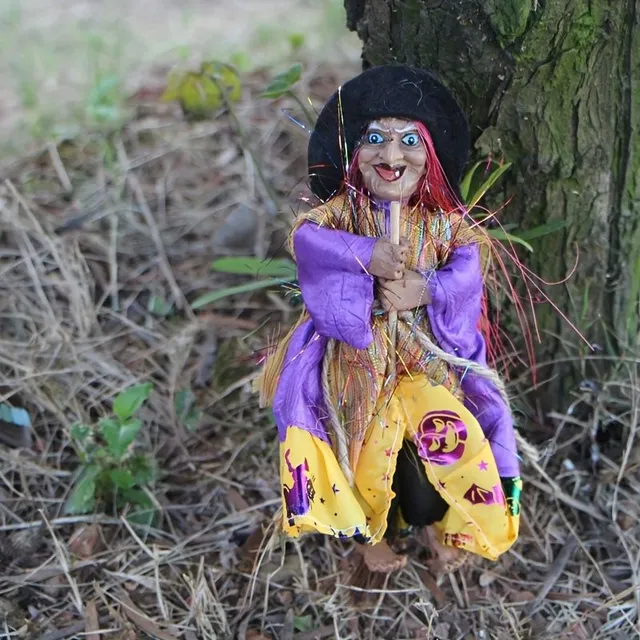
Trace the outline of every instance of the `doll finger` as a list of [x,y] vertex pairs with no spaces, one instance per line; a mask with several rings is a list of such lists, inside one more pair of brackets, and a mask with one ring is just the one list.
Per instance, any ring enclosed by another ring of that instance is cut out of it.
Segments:
[[395,258],[399,260],[403,260],[406,258],[407,252],[407,248],[406,246],[404,247],[400,245],[396,245],[392,248],[394,249],[394,254]]

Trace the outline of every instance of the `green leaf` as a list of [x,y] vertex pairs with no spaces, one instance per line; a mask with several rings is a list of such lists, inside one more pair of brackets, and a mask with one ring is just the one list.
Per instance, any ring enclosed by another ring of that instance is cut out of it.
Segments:
[[201,73],[213,79],[216,84],[223,90],[227,99],[234,102],[240,99],[241,95],[241,80],[236,70],[233,66],[217,61],[202,62],[201,69]]
[[567,221],[563,220],[558,220],[537,226],[529,230],[519,231],[516,235],[523,240],[532,240],[555,232],[567,226]]
[[156,510],[151,499],[146,492],[138,489],[129,489],[122,492],[121,500],[133,506],[133,509],[127,514],[127,518],[130,522],[146,526],[150,526],[153,522],[156,516]]
[[275,286],[283,284],[281,279],[267,279],[227,288],[208,293],[196,299],[191,305],[192,309],[197,309],[216,301],[226,297]]
[[234,274],[251,275],[278,278],[295,279],[297,276],[297,268],[295,263],[287,259],[279,259],[265,260],[252,256],[237,256],[217,259],[211,265],[212,270],[219,272]]
[[97,465],[89,465],[83,470],[76,483],[64,507],[64,513],[71,515],[83,514],[92,510],[95,504],[96,478],[100,472],[100,467]]
[[126,420],[132,416],[148,398],[153,387],[153,383],[144,383],[129,388],[118,395],[114,402],[113,409],[115,413],[122,421]]
[[300,79],[302,72],[302,66],[300,63],[296,63],[286,71],[275,76],[263,93],[261,97],[270,98],[277,98],[289,92],[294,84]]
[[133,474],[129,471],[122,469],[114,469],[109,472],[109,477],[114,486],[120,489],[129,489],[135,485],[135,480]]
[[206,113],[220,107],[222,103],[222,95],[220,89],[216,83],[210,78],[194,72],[188,72],[181,77],[179,81],[174,78],[170,80],[168,87],[161,99],[165,101],[178,100],[185,111],[191,113]]
[[200,72],[181,72],[174,69],[169,76],[167,86],[161,98],[162,102],[179,101],[184,111],[195,114],[202,114],[210,112],[223,105],[223,92],[229,101],[238,101],[241,95],[241,83],[238,74],[231,65],[215,61],[202,62]]
[[202,412],[194,405],[195,401],[195,394],[189,389],[184,389],[175,394],[174,405],[178,421],[186,427],[190,432],[194,432],[197,428]]
[[195,400],[195,394],[189,389],[182,389],[175,394],[174,403],[174,407],[178,418],[180,419],[190,411],[194,404]]
[[300,33],[291,33],[289,36],[289,43],[293,51],[296,52],[304,46],[305,42],[305,38],[304,34]]
[[152,484],[156,478],[157,472],[156,466],[153,460],[144,455],[135,455],[130,460],[128,464],[129,469],[133,475],[135,484],[139,486],[143,486]]
[[498,240],[503,241],[515,243],[522,245],[530,251],[533,252],[533,247],[523,239],[515,235],[509,233],[499,228],[495,228],[491,229],[487,229],[487,233]]
[[151,313],[157,316],[165,317],[169,315],[172,310],[173,305],[167,301],[161,296],[152,295],[149,299],[147,306],[147,310]]
[[302,632],[309,631],[313,629],[313,620],[312,615],[309,614],[304,616],[294,616],[294,627],[297,631]]
[[506,163],[491,173],[489,177],[477,190],[472,198],[467,204],[468,209],[472,209],[492,186],[496,183],[499,178],[510,168],[512,163]]
[[165,102],[178,101],[180,98],[180,92],[184,76],[185,74],[175,69],[170,72],[165,90],[160,99]]
[[148,509],[153,508],[153,503],[148,494],[144,491],[140,489],[134,489],[130,488],[123,491],[122,494],[122,498],[129,504]]
[[467,201],[468,194],[473,176],[478,167],[484,162],[482,161],[477,161],[473,166],[465,175],[463,179],[460,184],[461,197],[463,202]]
[[141,420],[132,419],[122,423],[112,419],[102,419],[99,423],[102,433],[107,443],[110,455],[119,460],[123,457],[129,447],[135,439],[142,426]]
[[157,511],[153,508],[148,509],[134,509],[127,515],[127,519],[130,523],[139,525],[144,526],[152,526],[157,516]]
[[80,443],[84,443],[90,436],[92,431],[91,427],[84,425],[80,423],[76,423],[71,426],[70,433],[70,437]]

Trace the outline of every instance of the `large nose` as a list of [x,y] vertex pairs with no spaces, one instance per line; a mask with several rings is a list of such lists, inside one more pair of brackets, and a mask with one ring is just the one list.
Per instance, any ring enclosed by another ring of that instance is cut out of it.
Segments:
[[401,162],[404,156],[401,146],[401,141],[394,136],[392,140],[385,144],[381,155],[384,162],[391,166]]

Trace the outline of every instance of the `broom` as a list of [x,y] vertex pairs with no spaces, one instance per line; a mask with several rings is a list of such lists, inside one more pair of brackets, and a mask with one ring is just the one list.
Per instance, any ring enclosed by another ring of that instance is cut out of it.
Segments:
[[[397,330],[398,314],[397,310],[391,310],[389,313],[388,323],[389,327],[389,338],[390,342],[389,349],[389,372],[392,376],[395,371],[396,361],[396,342]],[[391,202],[390,219],[390,239],[392,244],[398,245],[400,241],[400,201]]]

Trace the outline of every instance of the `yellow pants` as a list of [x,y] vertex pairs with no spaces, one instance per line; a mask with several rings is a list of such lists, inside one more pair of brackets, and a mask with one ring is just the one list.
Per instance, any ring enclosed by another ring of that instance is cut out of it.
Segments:
[[405,438],[412,440],[416,446],[429,480],[449,506],[444,518],[433,526],[444,544],[461,548],[493,560],[511,547],[518,537],[520,479],[511,479],[506,495],[488,442],[475,418],[445,387],[432,385],[423,375],[400,379],[392,396],[381,402],[366,434],[355,472],[355,487],[349,486],[330,445],[294,425],[288,428],[285,441],[280,444],[283,508],[283,529],[288,536],[296,537],[305,532],[317,532],[342,538],[360,534],[371,543],[379,542],[385,534],[389,509],[394,495],[392,484],[398,454]]

